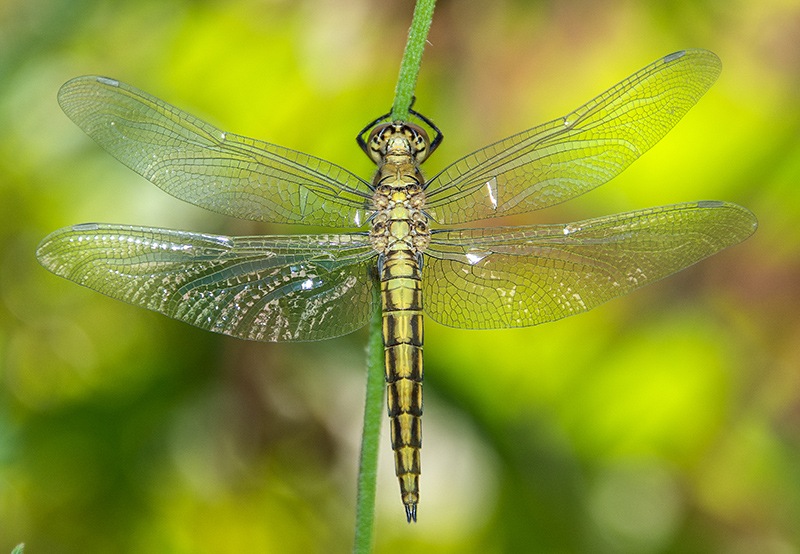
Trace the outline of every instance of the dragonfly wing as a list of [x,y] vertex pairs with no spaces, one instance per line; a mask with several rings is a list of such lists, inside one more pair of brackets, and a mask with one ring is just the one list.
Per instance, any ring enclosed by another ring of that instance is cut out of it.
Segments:
[[612,179],[665,135],[698,100],[716,80],[721,70],[720,60],[713,53],[703,50],[686,50],[669,55],[646,67],[566,116],[515,135],[477,151],[457,161],[430,180],[426,193],[426,210],[436,222],[451,224],[528,212],[550,206],[580,195]]
[[70,80],[59,91],[58,100],[65,113],[94,140],[120,161],[170,194],[193,204],[234,217],[277,223],[298,223],[338,227],[361,227],[370,213],[371,192],[367,183],[343,168],[303,153],[223,131],[131,86],[104,77],[86,76]]
[[364,325],[372,312],[371,271],[375,255],[366,236],[359,234],[251,237],[228,237],[162,229],[104,224],[84,224],[58,230],[44,239],[37,251],[38,260],[53,273],[123,301],[165,314],[204,329],[245,339],[274,342],[319,340],[346,334]]
[[695,202],[662,207],[588,220],[570,224],[458,230],[434,233],[422,273],[426,311],[434,320],[449,326],[472,329],[510,328],[540,324],[582,312],[685,268],[727,247],[741,242],[754,232],[757,222],[752,213],[738,205],[722,202]]

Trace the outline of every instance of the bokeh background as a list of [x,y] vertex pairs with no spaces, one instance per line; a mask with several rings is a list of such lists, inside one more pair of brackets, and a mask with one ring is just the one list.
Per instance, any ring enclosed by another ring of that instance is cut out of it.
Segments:
[[[687,47],[711,48],[724,60],[721,79],[667,138],[613,182],[574,201],[524,219],[529,222],[561,222],[681,201],[713,199],[736,201],[757,213],[761,227],[751,240],[653,286],[577,317],[536,328],[487,332],[458,331],[426,321],[425,443],[419,524],[406,525],[383,429],[375,552],[665,552],[788,553],[800,551],[800,19],[800,3],[783,0],[539,2],[440,0],[422,66],[416,107],[444,129],[445,143],[427,165],[429,174],[477,147],[565,113],[662,55]],[[38,240],[57,227],[92,220],[232,234],[283,232],[288,230],[229,219],[180,202],[140,178],[103,152],[61,113],[54,98],[60,85],[73,76],[94,72],[125,80],[226,129],[321,156],[367,177],[373,169],[353,141],[363,124],[388,110],[413,6],[411,1],[330,0],[196,1],[4,0],[0,13],[0,553],[24,541],[29,553],[113,553],[346,552],[351,548],[367,334],[308,344],[254,344],[211,334],[109,299],[45,272],[33,257]]]

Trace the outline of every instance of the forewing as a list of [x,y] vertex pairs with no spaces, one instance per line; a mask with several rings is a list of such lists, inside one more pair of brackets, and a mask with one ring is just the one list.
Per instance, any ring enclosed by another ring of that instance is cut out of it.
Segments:
[[222,131],[150,95],[123,83],[102,77],[86,76],[70,80],[59,91],[58,100],[65,113],[94,140],[120,161],[170,194],[193,204],[234,217],[277,223],[296,223],[338,227],[360,227],[367,219],[371,194],[366,182],[341,167],[300,152]]
[[713,53],[703,50],[686,50],[669,55],[646,67],[568,115],[510,137],[475,152],[455,162],[430,181],[426,193],[426,210],[434,220],[442,224],[451,224],[527,212],[554,205],[584,193],[611,180],[665,135],[697,101],[716,80],[721,70],[720,60]]
[[303,236],[229,237],[161,229],[103,224],[84,224],[58,230],[44,239],[37,251],[38,260],[53,273],[110,296],[166,315],[204,329],[245,339],[274,342],[319,340],[345,334],[365,325],[372,310],[370,271],[376,257],[365,235],[357,234]]
[[725,248],[743,241],[754,232],[757,222],[752,213],[738,205],[721,202],[696,202],[656,208],[583,221],[566,225],[549,225],[445,231],[434,233],[423,267],[423,289],[426,312],[435,320],[449,326],[472,329],[487,329],[529,326],[551,321],[582,312],[685,268]]

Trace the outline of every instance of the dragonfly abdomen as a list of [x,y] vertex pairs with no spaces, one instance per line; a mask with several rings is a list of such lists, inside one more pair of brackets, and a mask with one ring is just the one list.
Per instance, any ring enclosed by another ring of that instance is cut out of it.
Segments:
[[418,484],[420,472],[423,360],[423,330],[421,274],[417,256],[411,249],[392,250],[385,256],[381,278],[381,297],[383,316],[383,337],[384,343],[388,414],[390,418],[391,438],[395,461],[396,474],[400,483],[402,500],[405,506],[408,521],[416,520],[416,508],[419,498]]

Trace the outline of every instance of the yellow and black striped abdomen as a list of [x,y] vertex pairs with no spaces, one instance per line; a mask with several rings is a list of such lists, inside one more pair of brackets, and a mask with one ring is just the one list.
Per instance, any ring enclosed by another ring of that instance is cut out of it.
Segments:
[[400,482],[401,494],[408,520],[416,520],[416,508],[419,498],[418,485],[420,470],[423,362],[422,357],[423,327],[421,281],[421,270],[416,255],[412,250],[398,249],[389,252],[385,257],[381,274],[381,298],[383,314],[383,338],[384,342],[388,413],[390,418],[391,437],[395,460],[396,473]]

